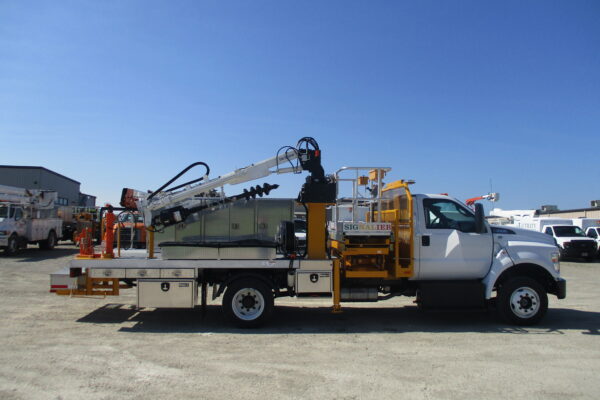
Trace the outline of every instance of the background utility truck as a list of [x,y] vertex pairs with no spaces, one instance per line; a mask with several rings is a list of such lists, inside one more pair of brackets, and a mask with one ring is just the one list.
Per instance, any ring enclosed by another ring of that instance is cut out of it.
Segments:
[[591,261],[596,257],[597,247],[595,240],[588,238],[580,227],[573,225],[573,220],[564,218],[535,218],[525,217],[523,218],[515,218],[513,225],[519,227],[545,233],[554,239],[559,249],[561,258],[582,258]]
[[[548,308],[548,292],[561,299],[566,296],[566,281],[560,277],[559,253],[552,238],[540,233],[514,228],[489,226],[485,221],[481,204],[473,211],[459,201],[445,195],[415,195],[409,188],[411,181],[396,181],[385,185],[383,180],[390,167],[344,167],[332,175],[325,175],[321,163],[321,152],[314,138],[302,138],[296,146],[283,147],[274,157],[212,179],[208,178],[210,170],[205,163],[194,163],[153,193],[123,189],[121,205],[142,212],[149,234],[147,251],[123,252],[122,258],[114,258],[107,242],[104,256],[87,253],[70,262],[70,266],[51,275],[51,290],[60,295],[118,295],[120,289],[137,287],[137,307],[194,308],[198,302],[204,308],[210,287],[213,299],[222,296],[222,309],[227,318],[240,327],[256,327],[267,321],[273,312],[275,299],[286,296],[320,296],[332,298],[334,313],[341,312],[342,302],[374,302],[401,295],[416,297],[417,304],[424,309],[484,309],[493,302],[506,321],[524,325],[538,323]],[[226,197],[222,188],[280,173],[296,173],[310,171],[297,199],[307,211],[307,250],[298,253],[293,220],[293,207],[286,206],[284,201],[266,204],[264,199],[255,199],[278,187],[266,184],[247,189],[235,196]],[[327,231],[326,210],[350,203],[355,211],[367,206],[366,222],[337,211]],[[195,165],[204,165],[207,174],[171,190],[165,188]],[[339,185],[352,185],[351,197],[342,197]],[[161,250],[159,258],[154,258],[155,238]]]
[[31,190],[8,186],[0,185],[0,249],[4,249],[4,254],[11,255],[17,252],[19,248],[25,248],[28,243],[38,243],[41,249],[53,249],[62,234],[62,220],[56,216],[55,202],[57,198],[57,193],[53,191]]

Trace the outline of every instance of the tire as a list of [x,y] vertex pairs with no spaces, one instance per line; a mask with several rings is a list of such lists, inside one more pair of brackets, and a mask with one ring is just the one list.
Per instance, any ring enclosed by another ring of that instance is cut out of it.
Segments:
[[8,241],[7,246],[4,251],[4,255],[8,256],[12,256],[16,254],[17,253],[19,248],[17,236],[14,234],[9,237]]
[[228,286],[224,296],[222,305],[225,316],[232,323],[241,328],[256,328],[268,321],[272,313],[274,305],[274,299],[272,289],[259,279],[252,278],[238,279]]
[[503,319],[512,324],[520,325],[524,326],[537,324],[544,316],[548,307],[548,302],[547,293],[544,287],[534,279],[527,277],[514,277],[505,282],[498,288],[497,305],[498,311]]
[[48,250],[52,250],[56,245],[57,243],[57,239],[55,231],[51,230],[48,234],[48,238],[45,240],[39,242],[39,245],[40,249]]

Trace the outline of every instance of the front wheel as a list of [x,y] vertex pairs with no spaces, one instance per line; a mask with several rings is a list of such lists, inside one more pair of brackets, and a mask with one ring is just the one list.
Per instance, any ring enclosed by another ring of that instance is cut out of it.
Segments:
[[517,277],[509,279],[498,288],[497,305],[499,313],[507,322],[518,325],[533,325],[538,323],[546,313],[548,306],[548,302],[547,293],[543,286],[533,279],[528,277]]
[[243,328],[255,328],[265,323],[269,318],[273,310],[274,304],[274,300],[272,290],[265,283],[260,280],[252,278],[237,280],[229,285],[223,298],[222,306],[226,317],[237,326]]
[[19,248],[18,243],[17,236],[14,234],[9,237],[8,241],[7,246],[4,251],[5,256],[12,256],[16,254]]

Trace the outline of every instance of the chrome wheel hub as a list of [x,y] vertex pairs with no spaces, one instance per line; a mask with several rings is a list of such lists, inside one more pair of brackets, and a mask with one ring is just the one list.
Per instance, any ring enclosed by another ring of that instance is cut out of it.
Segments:
[[263,295],[257,290],[253,288],[244,288],[237,291],[233,297],[232,302],[232,308],[233,312],[237,318],[248,321],[256,319],[264,312],[265,302]]
[[540,308],[540,302],[539,297],[536,291],[529,287],[520,287],[513,292],[510,298],[510,305],[513,313],[521,318],[529,318],[535,315]]

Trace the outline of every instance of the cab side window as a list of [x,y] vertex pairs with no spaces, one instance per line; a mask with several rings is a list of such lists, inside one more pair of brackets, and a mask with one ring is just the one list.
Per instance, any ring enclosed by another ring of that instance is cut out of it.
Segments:
[[593,238],[597,238],[597,234],[595,229],[590,229],[587,236]]
[[443,199],[423,199],[424,206],[426,229],[453,229],[468,233],[476,231],[475,216],[469,211],[463,207],[452,201]]
[[553,236],[552,228],[548,227],[546,227],[544,231],[544,233],[549,235]]
[[15,221],[16,221],[20,220],[23,216],[23,213],[21,208],[16,208],[14,216]]

